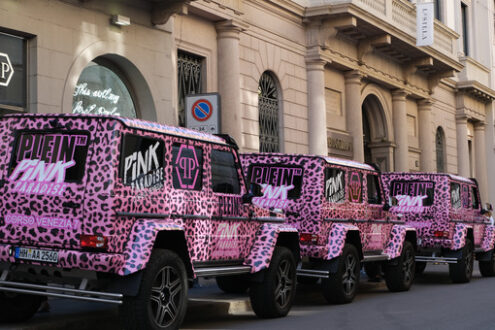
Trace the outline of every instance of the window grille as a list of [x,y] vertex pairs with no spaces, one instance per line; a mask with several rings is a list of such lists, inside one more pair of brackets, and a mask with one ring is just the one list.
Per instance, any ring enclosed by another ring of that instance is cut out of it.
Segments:
[[199,56],[198,56],[178,50],[178,61],[177,65],[178,79],[178,119],[179,126],[185,126],[185,95],[201,93],[202,91],[202,67],[204,58]]
[[277,86],[273,76],[266,72],[262,74],[259,82],[258,91],[258,108],[259,112],[260,142],[260,152],[279,152],[279,123],[278,113],[279,107]]

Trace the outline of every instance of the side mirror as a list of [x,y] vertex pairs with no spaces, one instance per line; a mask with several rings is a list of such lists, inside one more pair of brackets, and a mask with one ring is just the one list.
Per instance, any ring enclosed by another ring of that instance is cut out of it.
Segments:
[[245,194],[242,197],[242,203],[245,204],[251,204],[252,202],[253,197],[256,197],[250,192]]
[[250,193],[253,194],[254,197],[263,197],[263,194],[261,185],[255,183],[251,183],[250,186]]
[[388,202],[385,202],[384,206],[383,204],[383,210],[385,211],[389,211],[391,207],[389,203]]

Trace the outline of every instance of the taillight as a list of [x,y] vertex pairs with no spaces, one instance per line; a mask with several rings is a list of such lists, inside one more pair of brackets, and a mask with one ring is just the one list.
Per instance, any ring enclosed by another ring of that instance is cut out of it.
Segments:
[[318,235],[314,234],[306,233],[301,233],[300,236],[300,243],[303,244],[307,245],[312,244],[317,244],[318,239]]
[[108,241],[107,237],[100,235],[80,235],[80,239],[81,247],[84,248],[102,249],[106,249]]
[[449,236],[449,231],[435,231],[434,233],[434,237],[437,238],[448,238]]

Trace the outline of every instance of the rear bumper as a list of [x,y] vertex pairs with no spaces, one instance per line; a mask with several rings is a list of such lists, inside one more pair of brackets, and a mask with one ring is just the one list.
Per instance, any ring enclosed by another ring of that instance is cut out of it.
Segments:
[[[74,250],[56,249],[46,249],[58,252],[58,263],[42,263],[33,261],[21,260],[15,258],[14,256],[15,246],[10,244],[0,244],[0,262],[5,262],[13,264],[22,264],[45,265],[65,269],[77,269],[109,273],[122,275],[120,273],[124,267],[125,262],[125,258],[123,254],[96,252],[91,252]],[[26,248],[31,246],[22,246]]]
[[436,249],[434,248],[443,249],[450,249],[452,246],[452,239],[432,238],[425,238],[422,237],[418,238],[418,248],[420,249],[424,248],[425,249]]

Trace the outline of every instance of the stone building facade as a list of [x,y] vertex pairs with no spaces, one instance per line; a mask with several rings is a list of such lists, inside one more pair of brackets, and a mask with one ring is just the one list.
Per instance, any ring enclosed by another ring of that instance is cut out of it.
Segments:
[[243,152],[259,150],[330,155],[376,163],[384,170],[407,171],[442,171],[478,178],[483,200],[495,201],[495,180],[489,171],[495,163],[493,117],[493,74],[493,2],[486,0],[435,0],[434,45],[425,47],[415,46],[416,10],[414,2],[403,0],[198,0],[151,1],[123,0],[118,1],[74,0],[5,0],[0,3],[0,63],[3,40],[21,49],[13,69],[25,79],[9,82],[12,90],[0,85],[0,107],[3,111],[52,112],[114,112],[177,125],[184,125],[184,95],[217,92],[221,98],[221,131],[233,135]]

